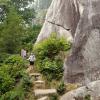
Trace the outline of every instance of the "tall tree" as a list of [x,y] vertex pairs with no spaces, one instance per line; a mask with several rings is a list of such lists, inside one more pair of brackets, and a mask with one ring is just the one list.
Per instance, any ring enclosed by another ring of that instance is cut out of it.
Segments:
[[14,8],[15,7],[10,7],[8,12],[7,15],[6,19],[5,20],[1,25],[0,23],[0,52],[5,52],[9,53],[13,54],[11,53],[16,53],[20,47],[21,45],[21,37],[23,36],[25,28],[23,24],[23,21],[21,17],[19,16]]
[[0,23],[3,22],[4,18],[5,19],[7,11],[7,6],[8,0],[0,0]]
[[4,20],[5,17],[7,12],[6,9],[7,6],[13,6],[17,9],[16,10],[18,13],[23,19],[26,25],[27,24],[31,24],[33,18],[35,18],[35,12],[33,4],[34,0],[0,0],[0,22]]
[[33,4],[34,0],[11,0],[11,2],[16,8],[16,9],[20,15],[21,15],[24,20],[26,24],[30,24],[32,21],[32,20],[35,16],[35,12],[34,8],[32,4]]

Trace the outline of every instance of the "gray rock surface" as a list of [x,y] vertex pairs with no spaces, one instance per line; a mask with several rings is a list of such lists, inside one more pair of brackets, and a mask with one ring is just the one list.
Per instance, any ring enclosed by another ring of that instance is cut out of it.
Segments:
[[65,77],[64,77],[66,82],[76,83],[79,82],[83,84],[87,84],[89,82],[100,79],[100,47],[100,15],[99,8],[100,10],[100,0],[91,0],[91,2],[88,2],[87,5],[84,10],[82,17],[81,17],[77,27],[74,39],[71,55],[68,57],[65,66],[65,74],[64,72]]
[[79,20],[80,15],[79,13],[78,4],[76,0],[53,0],[49,9],[48,10],[46,17],[45,22],[41,31],[37,39],[37,43],[38,42],[44,39],[49,37],[52,32],[54,32],[58,33],[58,36],[62,36],[62,35],[67,37],[68,39],[68,40],[72,41],[73,39],[74,34],[77,26],[77,24]]
[[57,94],[57,90],[55,89],[36,89],[35,91],[34,89],[35,96],[39,97],[37,96],[43,96],[48,95]]
[[[99,81],[95,81],[90,83],[86,86],[81,87],[77,89],[71,91],[62,96],[60,100],[85,100],[83,99],[88,95],[90,95],[91,100],[100,100],[100,79]],[[79,98],[80,98],[81,99],[79,99]]]

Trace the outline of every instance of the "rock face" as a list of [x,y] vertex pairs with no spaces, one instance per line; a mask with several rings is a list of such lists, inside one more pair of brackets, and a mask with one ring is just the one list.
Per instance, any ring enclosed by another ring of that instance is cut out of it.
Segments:
[[37,43],[38,42],[44,39],[49,37],[52,32],[54,32],[58,33],[58,36],[62,36],[63,35],[67,37],[68,37],[69,41],[70,40],[74,39],[71,37],[74,36],[75,31],[77,26],[77,24],[79,20],[80,15],[79,13],[78,4],[76,0],[53,0],[51,5],[46,16],[45,22],[41,31],[37,39]]
[[100,79],[100,60],[99,62],[100,56],[100,24],[100,11],[99,13],[100,5],[100,0],[89,0],[92,2],[88,2],[87,5],[86,5],[77,27],[74,39],[71,55],[68,58],[65,65],[65,77],[64,77],[66,82],[76,83],[79,82],[83,84],[87,84],[88,82]]
[[[67,93],[63,96],[62,96],[60,100],[100,100],[100,81],[97,81],[90,83],[86,86],[81,87],[75,90],[73,90]],[[85,99],[85,97],[90,97],[90,99]]]
[[73,44],[70,56],[69,56],[65,62],[64,67],[65,71],[64,72],[64,78],[65,82],[76,83],[78,82],[83,84],[87,84],[88,82],[100,79],[100,60],[99,62],[100,56],[100,15],[100,0],[53,0],[51,5],[48,11],[44,25],[38,37],[37,42],[49,37],[49,35],[53,32],[57,32],[59,37],[60,36],[63,35],[69,38],[69,40],[73,40]]

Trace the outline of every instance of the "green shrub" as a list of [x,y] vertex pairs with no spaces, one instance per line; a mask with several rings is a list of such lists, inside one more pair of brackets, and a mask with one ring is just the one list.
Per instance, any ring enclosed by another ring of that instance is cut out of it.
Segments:
[[6,59],[4,63],[7,64],[15,65],[20,66],[21,66],[25,67],[25,63],[21,56],[19,55],[12,55]]
[[63,75],[63,71],[62,66],[63,65],[61,60],[60,62],[59,60],[59,63],[55,61],[50,61],[49,59],[45,59],[44,61],[43,59],[43,62],[40,68],[40,70],[45,77],[46,75],[47,80],[51,80],[50,81],[53,79],[57,79],[57,80],[61,79]]
[[[9,57],[5,60],[5,64],[9,66],[10,67],[6,68],[8,73],[13,77],[18,79],[19,77],[20,79],[22,71],[24,71],[26,67],[26,61],[23,60],[21,56],[17,55],[13,55]],[[5,67],[4,66],[4,68],[5,68]]]
[[60,83],[57,87],[57,91],[59,95],[63,95],[66,91],[66,87],[64,83],[65,82],[60,82]]
[[17,90],[9,91],[7,92],[0,97],[0,100],[24,100],[25,98],[24,91],[20,89],[21,90],[15,91]]
[[[0,68],[0,94],[4,93],[8,91],[12,88],[13,88],[15,81],[15,79],[11,77],[11,75],[7,73],[7,70],[9,69],[5,69],[9,67],[8,66],[2,66],[6,68]],[[4,70],[3,71],[3,69],[4,69]]]
[[89,94],[85,96],[84,99],[85,100],[91,100],[91,94],[90,96]]
[[63,37],[61,38],[57,38],[56,34],[55,33],[51,34],[50,38],[45,40],[40,43],[36,44],[33,49],[34,54],[35,53],[37,60],[37,65],[41,73],[42,71],[43,75],[47,77],[47,79],[51,80],[52,79],[60,79],[62,77],[63,67],[62,69],[63,65],[63,59],[60,57],[59,56],[60,52],[63,51],[61,52],[67,51],[69,50],[71,46],[70,42],[66,41]]
[[59,100],[58,97],[58,95],[56,94],[52,94],[54,95],[49,96],[50,100]]
[[26,49],[25,50],[29,51],[30,53],[32,51],[33,45],[36,41],[37,37],[40,32],[42,26],[38,25],[34,25],[33,27],[27,29],[26,32],[22,38],[22,45],[21,49],[22,47]]
[[22,76],[22,86],[24,90],[28,92],[29,88],[32,87],[32,82],[29,76],[25,73],[23,73]]
[[0,51],[0,63],[2,63],[6,60],[4,59],[7,59],[10,55],[6,53],[1,53]]
[[5,62],[6,63],[3,63],[0,67],[0,95],[2,95],[9,91],[13,89],[14,87],[20,80],[21,79],[24,77],[23,74],[23,73],[25,69],[25,62],[24,61],[20,56],[16,55],[11,55],[13,56],[8,57]]
[[32,85],[30,80],[28,76],[29,75],[27,75],[24,73],[23,72],[23,77],[17,85],[18,86],[13,89],[7,92],[1,96],[0,95],[0,100],[25,100],[25,98],[31,86]]
[[61,51],[66,51],[70,49],[70,43],[63,38],[64,37],[60,38],[56,38],[55,35],[51,35],[51,37],[50,38],[45,40],[40,43],[39,43],[34,46],[34,50],[33,50],[37,56],[37,58],[42,60],[46,58],[54,59],[54,57],[58,55],[60,52]]

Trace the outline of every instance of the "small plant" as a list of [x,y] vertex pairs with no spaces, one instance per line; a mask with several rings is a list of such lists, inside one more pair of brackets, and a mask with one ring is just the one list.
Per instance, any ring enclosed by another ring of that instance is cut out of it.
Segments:
[[58,95],[56,94],[49,96],[50,100],[59,100],[58,97]]
[[10,56],[6,59],[4,63],[7,64],[15,65],[19,66],[23,66],[24,67],[25,66],[25,62],[24,61],[20,55],[12,55]]
[[86,95],[84,98],[84,100],[91,100],[91,95]]
[[63,95],[66,91],[66,87],[64,83],[65,82],[60,82],[60,83],[57,88],[57,91],[59,95]]

